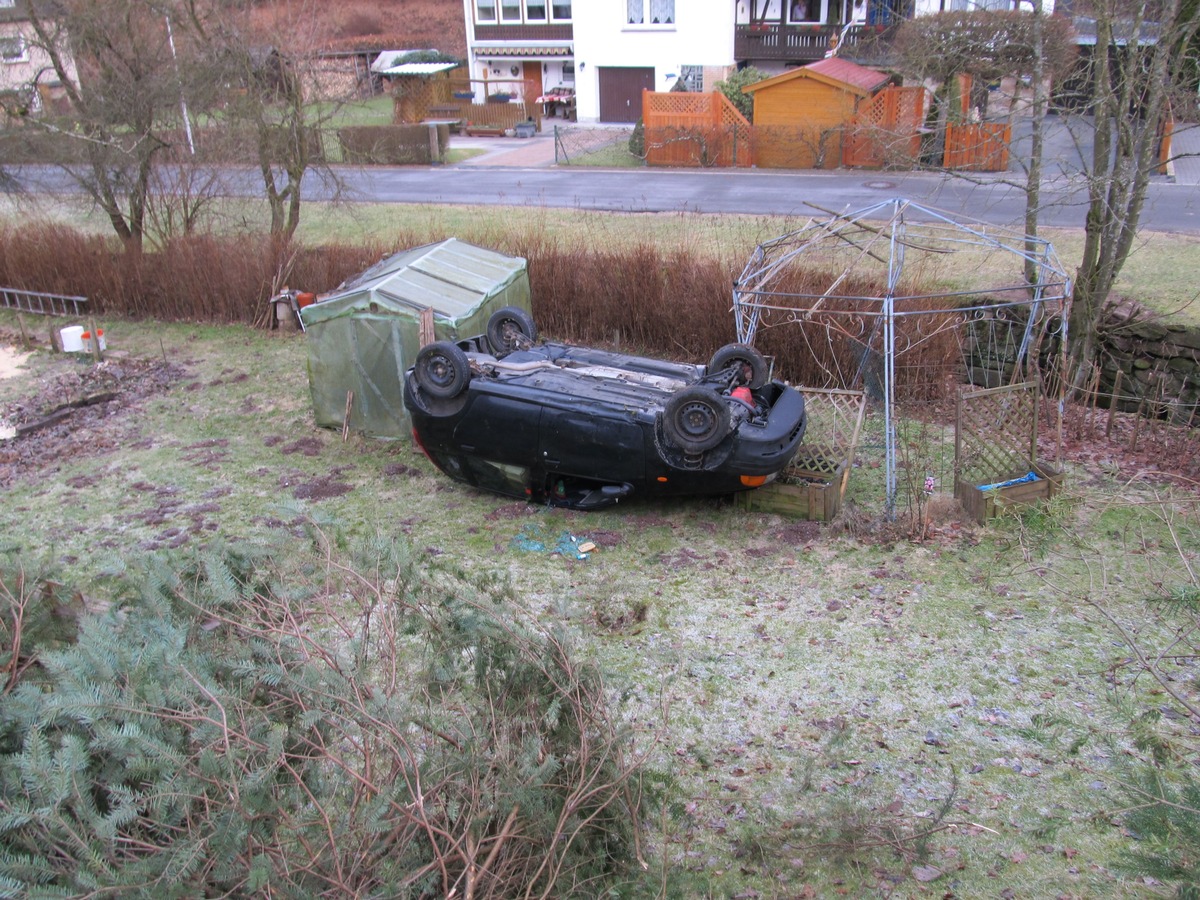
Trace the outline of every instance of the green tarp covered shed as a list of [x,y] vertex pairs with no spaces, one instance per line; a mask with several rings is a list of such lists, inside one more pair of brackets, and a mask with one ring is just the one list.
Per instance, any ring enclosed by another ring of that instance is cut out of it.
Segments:
[[299,310],[307,336],[309,383],[317,425],[341,428],[346,416],[348,392],[353,392],[348,423],[351,429],[376,437],[407,437],[412,430],[403,402],[402,377],[419,350],[422,312],[432,309],[435,339],[456,340],[485,333],[489,315],[507,305],[532,311],[526,261],[453,239],[396,253],[339,286],[338,290]]

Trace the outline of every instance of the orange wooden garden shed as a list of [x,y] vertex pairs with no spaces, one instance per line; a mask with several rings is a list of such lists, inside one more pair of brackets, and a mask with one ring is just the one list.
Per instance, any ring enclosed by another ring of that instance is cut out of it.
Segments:
[[770,168],[833,168],[842,164],[843,136],[855,122],[861,105],[896,79],[887,73],[835,57],[831,57],[745,87],[744,92],[753,96],[753,121],[755,134],[754,157],[756,166]]

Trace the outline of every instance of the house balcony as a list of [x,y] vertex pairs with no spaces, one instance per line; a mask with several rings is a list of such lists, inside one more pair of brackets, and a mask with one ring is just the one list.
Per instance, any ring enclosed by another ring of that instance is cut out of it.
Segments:
[[474,41],[478,43],[507,42],[573,42],[573,23],[555,23],[537,24],[523,23],[501,24],[483,24],[475,23],[474,28]]
[[734,55],[739,62],[761,60],[806,63],[824,58],[836,41],[842,42],[837,56],[866,64],[886,61],[896,26],[853,25],[843,33],[843,25],[789,25],[773,23],[755,24],[740,24],[735,26]]

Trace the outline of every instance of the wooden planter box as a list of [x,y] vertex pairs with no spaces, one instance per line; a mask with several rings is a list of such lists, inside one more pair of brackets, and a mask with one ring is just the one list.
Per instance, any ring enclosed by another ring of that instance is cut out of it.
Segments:
[[738,507],[749,511],[775,513],[793,518],[820,521],[831,521],[840,511],[842,474],[841,469],[832,479],[828,473],[808,473],[789,469],[786,481],[776,481],[762,487],[735,495],[735,502]]
[[1008,507],[1034,504],[1052,497],[1061,490],[1063,477],[1062,473],[1052,467],[1036,463],[1031,470],[1039,476],[1037,480],[987,490],[960,480],[955,482],[955,494],[968,514],[980,524],[984,524]]

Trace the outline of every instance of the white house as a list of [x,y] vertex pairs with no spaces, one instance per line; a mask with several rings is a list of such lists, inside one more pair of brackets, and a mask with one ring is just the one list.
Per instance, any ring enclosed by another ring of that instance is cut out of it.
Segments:
[[[51,66],[49,56],[40,45],[29,20],[28,7],[29,0],[0,0],[0,95],[5,95],[4,107],[19,106],[27,113],[36,113],[61,92],[62,86]],[[64,40],[63,57],[68,69],[68,76],[74,78],[74,64]]]
[[[836,46],[838,54],[867,64],[877,60],[861,56],[886,46],[887,34],[904,19],[944,10],[1028,8],[1029,0],[572,0],[464,0],[469,72],[478,93],[511,92],[531,101],[555,91],[574,92],[574,113],[583,122],[633,123],[641,116],[641,90],[667,91],[681,78],[692,91],[708,91],[740,64],[751,64],[770,75],[826,57]],[[1053,11],[1053,0],[1043,0],[1047,14]]]

